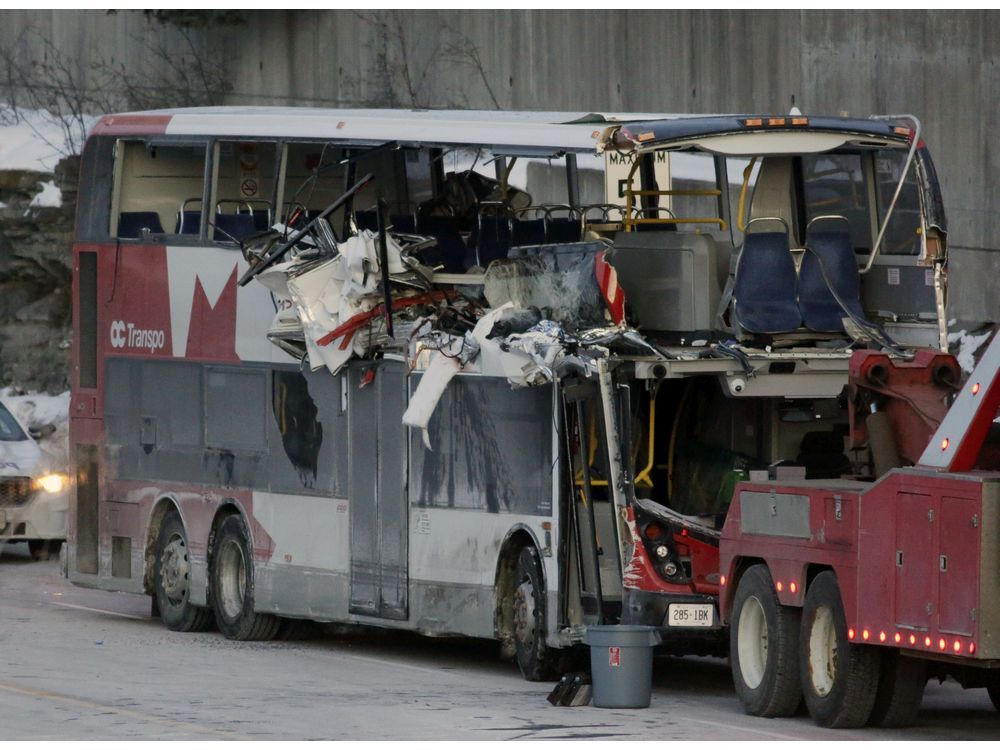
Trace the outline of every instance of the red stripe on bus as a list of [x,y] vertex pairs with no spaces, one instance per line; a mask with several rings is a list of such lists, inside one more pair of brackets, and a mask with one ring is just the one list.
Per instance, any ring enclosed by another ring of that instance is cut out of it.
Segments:
[[173,115],[110,115],[101,118],[92,131],[92,135],[151,135],[164,134]]

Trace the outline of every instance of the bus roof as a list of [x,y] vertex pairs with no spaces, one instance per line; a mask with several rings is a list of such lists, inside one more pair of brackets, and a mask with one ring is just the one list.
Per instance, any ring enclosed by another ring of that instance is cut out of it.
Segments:
[[[613,130],[626,124],[644,150],[651,145],[673,140],[755,131],[745,123],[758,119],[765,123],[778,119],[793,119],[753,115],[738,115],[458,110],[342,109],[256,106],[252,107],[210,107],[160,110],[108,115],[99,120],[91,134],[126,136],[193,136],[334,139],[361,145],[396,141],[402,144],[487,146],[499,151],[521,152],[592,151],[600,149]],[[808,124],[794,126],[793,130],[867,134],[881,138],[900,138],[885,120],[823,117],[805,119]],[[775,133],[775,127],[755,129]]]

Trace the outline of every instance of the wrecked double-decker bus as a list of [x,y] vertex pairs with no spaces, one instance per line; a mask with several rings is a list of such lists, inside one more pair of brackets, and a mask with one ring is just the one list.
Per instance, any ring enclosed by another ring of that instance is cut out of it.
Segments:
[[754,471],[797,472],[817,478],[871,473],[867,452],[850,450],[844,392],[851,350],[943,342],[944,221],[934,173],[914,120],[884,119],[207,108],[107,116],[95,127],[84,151],[74,262],[75,327],[71,439],[76,481],[69,526],[68,577],[79,585],[149,594],[164,624],[177,631],[217,627],[230,639],[271,639],[296,620],[330,621],[497,639],[529,679],[547,679],[590,624],[622,622],[661,626],[677,651],[715,653],[725,648],[717,607],[719,534],[734,484]]

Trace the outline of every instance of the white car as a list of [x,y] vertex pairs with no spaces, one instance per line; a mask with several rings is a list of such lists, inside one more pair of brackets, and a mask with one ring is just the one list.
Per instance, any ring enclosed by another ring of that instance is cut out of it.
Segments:
[[4,404],[0,401],[0,544],[10,541],[27,541],[33,557],[44,559],[57,552],[66,535],[66,523],[69,501],[69,482],[66,474],[52,470],[52,461],[25,428]]

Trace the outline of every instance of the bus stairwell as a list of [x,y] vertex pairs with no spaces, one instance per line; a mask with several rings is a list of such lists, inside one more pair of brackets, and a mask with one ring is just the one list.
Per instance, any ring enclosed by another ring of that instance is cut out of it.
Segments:
[[578,617],[583,624],[591,625],[615,622],[620,618],[622,567],[621,546],[616,526],[617,516],[612,498],[612,475],[607,457],[603,408],[598,389],[593,381],[575,377],[565,379],[562,388],[562,403],[565,439],[564,449],[569,468],[567,472],[568,518],[566,557],[563,573],[566,583],[567,597],[579,599],[579,604],[568,600],[567,609],[571,623]]

